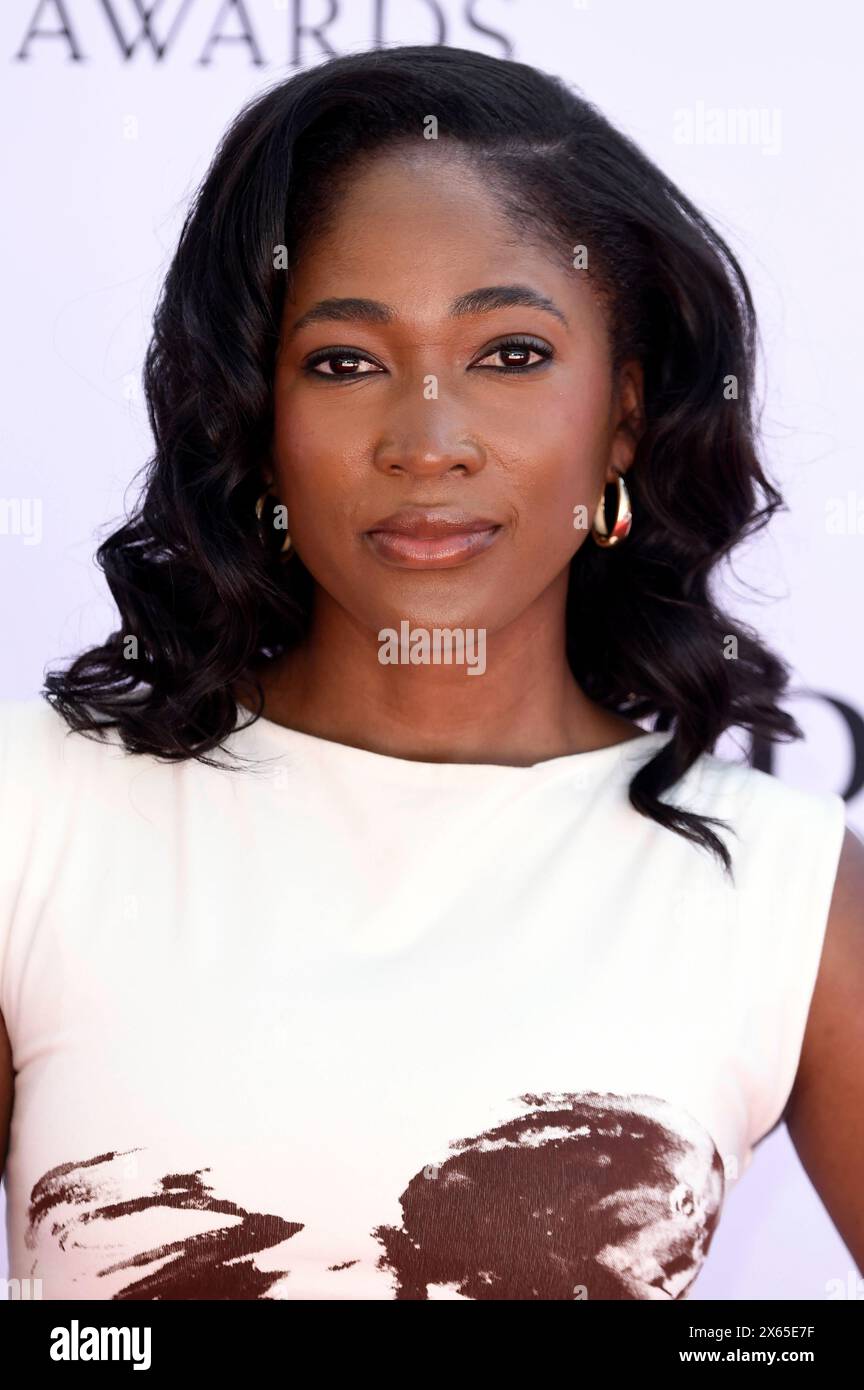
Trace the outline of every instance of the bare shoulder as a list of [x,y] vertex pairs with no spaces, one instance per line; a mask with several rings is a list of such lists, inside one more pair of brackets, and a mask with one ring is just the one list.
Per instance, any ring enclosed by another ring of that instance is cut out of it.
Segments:
[[811,1002],[796,1078],[785,1113],[788,1129],[802,1163],[853,1256],[864,1264],[864,1200],[861,1196],[860,1174],[864,1166],[864,842],[847,826],[840,855],[817,978]]

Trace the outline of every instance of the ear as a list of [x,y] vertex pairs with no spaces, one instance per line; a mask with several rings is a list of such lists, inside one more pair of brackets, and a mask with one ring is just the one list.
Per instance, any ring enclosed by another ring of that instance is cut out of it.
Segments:
[[626,361],[619,370],[614,406],[615,415],[614,422],[615,432],[610,453],[608,480],[614,482],[615,472],[626,473],[633,461],[638,443],[644,430],[644,374],[641,362],[636,358]]

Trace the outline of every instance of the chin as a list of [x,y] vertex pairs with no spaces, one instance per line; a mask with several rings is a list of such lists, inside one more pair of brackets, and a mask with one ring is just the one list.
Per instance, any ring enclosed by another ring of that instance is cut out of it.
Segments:
[[[482,603],[476,594],[467,594],[458,602],[452,596],[417,593],[414,586],[406,586],[399,596],[389,596],[379,604],[370,605],[363,619],[364,623],[377,634],[383,628],[399,628],[401,623],[407,621],[411,627],[428,629],[484,629],[488,636],[500,623],[500,617],[492,603]],[[374,616],[368,617],[370,609]]]

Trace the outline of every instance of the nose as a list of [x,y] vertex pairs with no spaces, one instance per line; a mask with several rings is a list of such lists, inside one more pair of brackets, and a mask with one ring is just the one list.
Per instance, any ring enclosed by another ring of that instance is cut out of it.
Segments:
[[404,414],[396,421],[391,414],[389,431],[376,448],[374,458],[375,467],[381,472],[392,476],[405,475],[420,478],[435,478],[451,473],[455,475],[471,475],[481,471],[485,462],[485,455],[481,446],[469,437],[439,400],[426,400],[421,397],[419,405],[414,404],[409,417]]

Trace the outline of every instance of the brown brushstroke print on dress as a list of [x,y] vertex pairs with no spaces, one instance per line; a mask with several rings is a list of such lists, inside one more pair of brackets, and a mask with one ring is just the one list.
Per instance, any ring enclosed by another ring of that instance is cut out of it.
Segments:
[[[451,1141],[447,1158],[426,1164],[400,1193],[401,1226],[375,1226],[370,1233],[384,1250],[375,1267],[390,1277],[391,1298],[417,1300],[440,1296],[483,1300],[676,1299],[684,1296],[705,1260],[725,1192],[722,1159],[711,1137],[688,1113],[654,1096],[548,1092],[517,1097],[525,1112],[469,1138]],[[265,1299],[291,1269],[261,1270],[254,1260],[304,1229],[304,1223],[249,1211],[213,1193],[200,1175],[209,1169],[160,1175],[155,1158],[138,1148],[53,1167],[33,1186],[26,1245],[35,1250],[47,1228],[61,1250],[77,1258],[76,1278],[93,1298],[96,1281],[105,1279],[114,1299]],[[142,1251],[134,1251],[134,1217],[144,1217]],[[113,1243],[112,1222],[131,1217],[121,1243]],[[347,1249],[345,1262],[327,1265],[332,1272],[356,1266]],[[153,1241],[154,1226],[166,1220],[164,1241]],[[139,1274],[118,1287],[117,1278],[124,1270]]]
[[[48,1171],[32,1189],[25,1240],[29,1249],[36,1245],[38,1226],[51,1217],[51,1232],[62,1250],[79,1245],[82,1228],[93,1222],[109,1222],[162,1208],[221,1217],[215,1229],[196,1232],[108,1263],[94,1271],[99,1278],[159,1264],[112,1295],[117,1300],[187,1299],[252,1300],[266,1297],[268,1289],[288,1271],[261,1271],[252,1260],[256,1253],[277,1245],[302,1229],[302,1223],[287,1221],[273,1214],[250,1213],[232,1202],[215,1197],[200,1175],[207,1169],[185,1174],[165,1174],[146,1194],[120,1200],[125,1181],[121,1160],[142,1150],[104,1153],[88,1160],[63,1164]],[[110,1243],[101,1246],[102,1260],[110,1253]]]
[[414,1176],[400,1197],[404,1220],[399,1228],[383,1226],[374,1232],[386,1250],[380,1264],[396,1273],[398,1299],[427,1299],[430,1287],[451,1286],[457,1296],[477,1300],[679,1299],[695,1278],[706,1255],[717,1222],[724,1191],[723,1161],[709,1135],[686,1113],[654,1097],[547,1093],[522,1095],[527,1113],[475,1136],[452,1143],[453,1157]]

